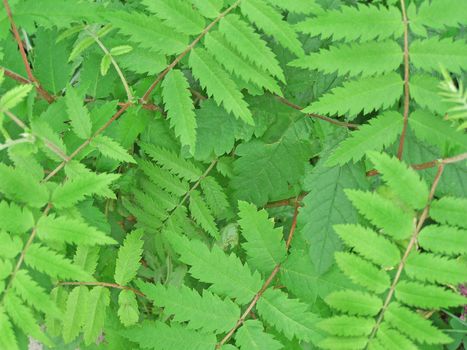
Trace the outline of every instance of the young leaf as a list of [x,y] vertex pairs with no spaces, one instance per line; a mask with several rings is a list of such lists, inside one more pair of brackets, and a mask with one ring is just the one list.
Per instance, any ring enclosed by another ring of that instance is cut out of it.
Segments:
[[91,132],[92,124],[89,113],[87,109],[83,104],[82,100],[77,91],[74,88],[68,87],[65,99],[66,105],[67,113],[71,121],[71,124],[76,135],[82,139],[86,139],[91,136]]
[[180,70],[174,69],[166,76],[162,84],[162,94],[170,123],[171,127],[173,127],[176,135],[180,138],[182,145],[189,145],[192,154],[195,154],[196,136],[196,131],[197,125],[195,116],[193,103],[190,94],[188,81]]
[[83,325],[86,320],[86,308],[84,307],[87,303],[89,294],[88,288],[84,286],[80,286],[73,288],[68,297],[65,315],[63,322],[63,338],[65,343],[69,343],[75,339],[80,332]]
[[[114,277],[116,282],[120,285],[127,285],[131,280],[135,278],[140,265],[143,243],[144,243],[142,239],[143,233],[141,230],[136,230],[127,235],[122,246],[119,248]],[[126,300],[128,297],[121,297]]]
[[122,290],[119,295],[118,300],[118,304],[119,306],[118,311],[118,315],[122,324],[126,327],[130,326],[138,322],[139,316],[139,311],[136,296],[132,291],[128,290]]
[[0,346],[5,349],[15,350],[19,350],[15,334],[13,331],[11,323],[8,317],[5,313],[3,307],[0,310]]
[[111,138],[104,135],[99,135],[91,141],[91,145],[95,147],[105,156],[112,159],[119,161],[131,163],[136,163],[133,157],[117,142]]
[[110,293],[108,289],[103,287],[95,287],[88,293],[86,314],[83,326],[84,339],[86,346],[96,341],[102,330],[103,329],[106,312],[106,309],[109,304],[110,300]]
[[17,105],[26,97],[33,87],[33,84],[24,84],[26,85],[21,85],[13,88],[5,93],[0,99],[0,112],[14,108]]

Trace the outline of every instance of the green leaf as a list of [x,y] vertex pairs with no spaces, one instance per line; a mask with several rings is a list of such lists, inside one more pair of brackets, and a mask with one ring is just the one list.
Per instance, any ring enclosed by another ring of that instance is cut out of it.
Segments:
[[181,178],[191,181],[195,181],[199,179],[202,175],[202,171],[194,164],[190,161],[177,156],[177,155],[167,149],[155,146],[148,144],[143,144],[142,147],[145,152],[164,169],[167,170]]
[[116,241],[102,232],[93,227],[88,225],[83,221],[75,219],[70,219],[64,216],[58,217],[51,215],[42,218],[38,222],[36,228],[38,237],[45,242],[60,242],[73,243],[79,245],[85,245],[92,246],[97,245],[116,244]]
[[270,334],[264,331],[262,323],[258,320],[247,320],[238,330],[235,335],[235,339],[236,343],[240,348],[242,350],[261,350],[265,349],[272,350],[278,350],[283,349],[283,345]]
[[351,224],[342,225],[333,225],[336,232],[346,245],[354,249],[354,251],[362,255],[362,256],[383,267],[391,267],[397,265],[400,261],[401,256],[398,247],[389,240],[370,229],[359,225]]
[[168,73],[162,83],[162,94],[166,110],[167,110],[171,127],[174,128],[175,133],[180,139],[182,145],[188,145],[192,154],[195,153],[197,123],[195,117],[194,108],[189,89],[189,84],[183,73],[179,70],[175,69]]
[[213,97],[218,105],[222,104],[225,109],[236,117],[241,119],[250,125],[254,125],[252,115],[248,107],[248,103],[246,103],[240,90],[236,84],[216,61],[204,49],[197,49],[190,52],[189,64],[192,69],[193,75],[199,80],[202,87],[206,89],[209,97]]
[[221,19],[219,26],[219,30],[230,44],[238,50],[242,56],[261,68],[267,71],[281,81],[285,82],[284,74],[275,55],[262,38],[254,30],[237,15],[232,14]]
[[424,207],[428,199],[428,188],[425,182],[421,180],[419,175],[412,169],[407,167],[406,165],[395,158],[385,154],[379,154],[375,152],[368,153],[368,156],[375,166],[375,167],[382,175],[383,179],[398,197],[413,208],[420,209]]
[[380,344],[383,344],[386,348],[393,349],[400,349],[415,350],[419,348],[413,344],[410,340],[394,329],[391,329],[384,324],[379,328],[377,338]]
[[81,331],[82,328],[86,320],[86,316],[87,309],[83,306],[87,305],[89,294],[88,288],[84,286],[79,286],[72,289],[68,297],[67,302],[65,316],[63,320],[63,338],[65,343],[69,343],[75,339]]
[[249,302],[260,289],[262,285],[262,281],[258,272],[252,273],[248,266],[243,264],[235,254],[227,255],[217,246],[213,246],[211,250],[203,243],[197,240],[188,241],[188,238],[171,233],[167,237],[173,248],[180,255],[180,261],[191,266],[189,272],[195,278],[203,282],[212,284],[210,290],[221,295],[225,295],[235,299],[238,304],[243,305]]
[[402,62],[403,54],[401,47],[393,40],[380,41],[382,42],[375,41],[360,43],[344,44],[336,46],[331,46],[328,50],[322,49],[317,53],[313,53],[295,60],[289,63],[290,66],[312,70],[316,69],[325,73],[332,73],[336,72],[340,75],[347,75],[351,77],[360,75],[364,76],[368,76],[390,72],[396,70]]
[[364,318],[360,317],[348,316],[342,315],[344,316],[336,316],[320,321],[317,326],[321,329],[333,335],[344,336],[364,336],[368,335],[372,330],[375,323],[373,319]]
[[273,37],[279,44],[288,49],[297,56],[302,56],[304,53],[302,45],[298,39],[296,34],[288,22],[284,21],[281,14],[262,0],[245,0],[240,2],[240,8],[244,16],[248,18],[250,22],[254,23],[257,27],[263,30],[267,34]]
[[3,307],[0,310],[0,346],[5,349],[13,350],[17,350],[19,349],[15,335],[13,331],[11,323],[8,317],[5,313]]
[[[337,252],[335,255],[336,262],[340,269],[355,283],[361,285],[374,292],[380,294],[387,290],[390,285],[390,280],[388,274],[383,270],[378,269],[377,267],[366,260],[361,258],[356,254],[341,252]],[[361,335],[359,334],[342,334],[345,335]]]
[[141,48],[150,50],[150,51],[167,55],[178,54],[182,52],[186,47],[188,43],[188,38],[185,34],[180,34],[161,22],[158,18],[134,11],[130,12],[118,11],[112,11],[108,10],[101,14],[103,17],[123,34],[129,36],[131,42],[138,44]]
[[138,160],[138,164],[141,170],[155,183],[163,189],[175,195],[180,196],[184,195],[189,190],[188,183],[180,180],[169,172],[154,164],[150,162],[142,160]]
[[147,7],[149,11],[155,14],[159,18],[164,21],[164,24],[183,34],[191,35],[198,34],[204,29],[205,22],[202,16],[197,11],[193,11],[192,6],[187,1],[181,0],[173,0],[169,1],[159,0],[143,0],[143,4]]
[[424,282],[437,283],[447,285],[457,285],[467,281],[467,276],[465,272],[467,271],[467,264],[461,261],[450,259],[449,258],[428,253],[417,253],[413,252],[408,258],[404,271],[410,278]]
[[111,48],[110,53],[113,56],[118,56],[123,55],[132,51],[133,49],[131,46],[127,45],[121,45]]
[[446,308],[464,305],[466,302],[467,298],[450,290],[444,289],[444,288],[432,285],[426,285],[416,282],[412,282],[400,281],[397,286],[395,295],[397,299],[403,303],[413,307],[428,309]]
[[366,346],[368,341],[366,337],[328,337],[318,343],[321,348],[332,350],[361,350]]
[[355,162],[359,160],[370,150],[375,150],[379,151],[393,143],[397,138],[402,130],[403,116],[397,112],[389,111],[371,119],[369,123],[359,127],[357,131],[352,132],[349,137],[339,144],[339,145],[329,158],[326,164],[327,166],[341,165],[351,160]]
[[27,231],[33,227],[34,223],[34,219],[32,213],[26,208],[22,208],[14,203],[13,202],[9,203],[5,201],[0,201],[0,229],[8,231],[12,233],[23,233]]
[[132,291],[128,290],[122,290],[119,295],[118,300],[118,304],[119,306],[118,311],[118,315],[122,324],[126,327],[133,325],[138,322],[139,316],[139,311],[136,296]]
[[455,225],[460,227],[467,228],[467,223],[465,219],[465,214],[467,211],[467,199],[462,198],[448,197],[444,197],[433,201],[430,206],[430,210],[429,215],[435,220],[441,223]]
[[8,233],[0,231],[0,244],[2,248],[0,251],[0,256],[9,259],[11,259],[15,257],[21,252],[23,245],[23,243],[20,237],[16,236],[10,236]]
[[6,197],[31,206],[39,208],[46,204],[49,198],[49,194],[46,186],[38,181],[31,173],[27,173],[20,168],[12,168],[2,163],[0,166],[0,190]]
[[438,253],[449,254],[463,254],[467,253],[467,231],[465,230],[454,227],[446,226],[428,225],[423,228],[419,234],[419,243],[424,249]]
[[54,30],[39,30],[36,34],[34,45],[34,73],[37,78],[45,89],[53,93],[58,93],[66,86],[72,72],[72,66],[68,63],[69,49],[67,43],[64,41],[57,42],[56,39],[58,33]]
[[319,319],[318,316],[308,310],[308,306],[297,299],[289,299],[286,293],[276,289],[267,289],[257,304],[257,309],[260,316],[267,322],[283,333],[289,340],[295,337],[300,340],[310,341],[319,336],[319,332],[316,327],[316,323]]
[[393,201],[382,196],[375,192],[366,192],[348,189],[345,192],[347,196],[352,202],[359,212],[373,224],[379,228],[383,229],[386,234],[398,240],[409,238],[414,230],[414,219],[413,214],[396,205]]
[[136,230],[126,236],[122,246],[119,248],[114,277],[116,282],[120,285],[127,285],[131,280],[135,278],[140,265],[141,256],[143,251],[143,242],[142,237],[144,232],[140,230]]
[[23,85],[17,86],[3,94],[0,99],[0,112],[14,108],[17,105],[27,96],[33,87],[32,83]]
[[190,0],[191,3],[195,5],[198,11],[205,17],[210,18],[214,18],[218,17],[223,6],[224,5],[223,0]]
[[238,221],[242,230],[242,235],[247,241],[241,245],[247,253],[249,264],[263,273],[267,275],[273,270],[275,266],[280,264],[286,259],[286,250],[283,238],[283,233],[281,228],[274,228],[274,220],[268,218],[268,214],[264,209],[258,211],[255,205],[240,200],[238,204],[240,221]]
[[389,306],[385,313],[385,321],[402,333],[406,334],[409,337],[414,340],[430,344],[442,344],[449,343],[453,340],[440,330],[433,326],[431,322],[418,313],[412,311],[407,308],[400,305],[396,302],[392,302]]
[[5,309],[7,313],[10,317],[14,324],[22,330],[26,334],[34,338],[48,346],[52,346],[52,341],[43,332],[40,327],[37,323],[35,318],[31,310],[23,304],[22,304],[20,299],[13,295],[9,295],[4,301]]
[[164,350],[205,350],[215,348],[217,340],[214,334],[197,332],[189,329],[182,325],[175,323],[170,326],[160,321],[144,321],[141,326],[130,329],[124,332],[125,336],[132,341],[139,344],[143,348],[150,348]]
[[208,176],[203,179],[200,184],[204,195],[204,199],[209,208],[215,217],[221,217],[230,207],[226,194],[221,186],[214,177]]
[[371,294],[358,291],[345,290],[343,291],[333,292],[325,298],[326,303],[339,311],[348,313],[352,315],[373,316],[379,312],[383,305],[382,300]]
[[302,110],[303,113],[318,113],[331,115],[340,114],[349,114],[350,119],[354,119],[362,110],[366,114],[376,110],[388,108],[395,104],[400,98],[402,94],[402,88],[403,82],[399,74],[392,72],[384,75],[372,77],[366,77],[346,82],[342,85],[333,89],[318,100]]
[[66,94],[65,101],[66,105],[67,113],[71,121],[71,125],[76,135],[82,139],[88,139],[91,135],[92,124],[89,113],[87,109],[83,104],[81,97],[75,89],[69,87]]
[[84,281],[89,281],[93,279],[91,275],[75,265],[69,260],[46,247],[34,243],[29,248],[24,260],[27,265],[52,277],[69,280]]
[[81,174],[65,182],[60,186],[56,187],[52,195],[52,202],[56,208],[67,208],[72,206],[90,196],[94,195],[98,195],[110,198],[115,198],[114,193],[109,188],[110,184],[116,180],[119,176],[118,174],[98,174],[89,172],[85,174]]
[[445,114],[449,108],[449,104],[441,97],[439,88],[440,80],[433,76],[426,74],[418,73],[420,74],[412,74],[410,81],[410,94],[413,99],[423,108],[425,108],[440,115]]
[[96,341],[104,327],[104,323],[106,312],[106,308],[108,307],[110,300],[110,294],[109,289],[102,287],[95,287],[88,293],[86,314],[85,319],[83,325],[84,341],[86,345],[89,345]]
[[181,323],[188,322],[188,328],[193,329],[200,329],[204,332],[209,332],[221,333],[228,332],[236,323],[240,316],[240,308],[229,299],[222,300],[220,297],[206,290],[201,295],[197,292],[185,286],[178,287],[172,286],[163,286],[160,284],[151,284],[142,282],[137,285],[143,293],[155,303],[159,307],[164,308],[165,314],[174,314],[174,321]]
[[12,286],[16,294],[21,297],[22,300],[32,307],[38,310],[53,316],[58,317],[62,316],[62,313],[52,301],[46,291],[32,279],[26,270],[19,270],[16,274],[15,278],[13,282]]
[[103,155],[107,157],[118,161],[132,163],[136,163],[135,159],[116,141],[111,138],[104,135],[99,135],[91,140],[91,145],[97,148]]
[[457,27],[463,24],[467,24],[466,19],[462,12],[463,6],[462,2],[455,0],[431,0],[433,1],[421,3],[416,14],[416,15],[410,17],[410,22],[418,26],[422,25],[431,28],[439,30],[443,30],[447,27]]
[[219,231],[216,225],[215,220],[210,210],[204,202],[199,192],[195,190],[190,195],[190,201],[189,206],[190,212],[194,220],[207,232],[214,238],[219,238]]
[[415,67],[429,72],[438,71],[443,67],[448,70],[460,74],[463,69],[465,70],[465,58],[467,54],[467,46],[463,40],[454,41],[449,38],[442,39],[435,36],[428,39],[422,40],[416,40],[412,42],[409,49],[410,53],[411,62]]
[[368,6],[362,4],[354,7],[343,6],[339,9],[328,11],[321,13],[315,18],[309,18],[304,21],[297,24],[296,29],[301,32],[314,36],[320,35],[324,39],[331,37],[336,41],[343,39],[348,42],[359,41],[363,42],[375,39],[383,39],[392,37],[399,38],[403,35],[403,27],[401,24],[401,14],[397,7],[391,6],[388,8],[381,6]]

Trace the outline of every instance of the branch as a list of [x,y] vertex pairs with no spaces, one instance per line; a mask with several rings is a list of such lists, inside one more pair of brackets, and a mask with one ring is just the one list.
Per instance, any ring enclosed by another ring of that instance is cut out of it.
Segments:
[[61,163],[45,177],[42,181],[43,183],[48,181],[54,176],[70,161],[75,157],[96,137],[104,131],[117,119],[133,104],[129,102],[125,104],[101,127],[89,138],[82,143],[73,153],[71,153],[67,160],[66,160]]
[[13,79],[23,84],[32,84],[32,82],[26,78],[4,67],[1,67],[0,69],[1,69],[4,71],[5,75],[12,79]]
[[45,89],[43,89],[39,82],[35,77],[32,72],[23,44],[12,15],[11,9],[9,5],[8,0],[3,0],[4,5],[11,27],[13,34],[18,45],[19,49],[29,80],[32,82],[39,93],[49,104],[55,100],[53,96],[48,93]]
[[[267,289],[279,271],[282,264],[277,264],[261,288],[257,293],[248,306],[235,325],[217,345],[215,349],[220,349],[232,336],[235,332],[244,322],[261,297]],[[296,228],[297,220],[299,209],[298,198],[296,201],[292,223],[287,240],[286,245],[287,252],[288,251],[294,235]]]
[[167,66],[165,70],[161,73],[159,75],[151,85],[140,100],[144,105],[147,101],[150,95],[155,88],[174,67],[193,49],[196,45],[214,26],[216,24],[224,17],[233,10],[240,4],[241,0],[237,0],[233,5],[223,12],[203,30],[199,36],[178,56],[176,58],[169,66]]
[[[320,119],[333,124],[351,129],[358,129],[359,125],[355,124],[338,121],[328,117],[321,115],[313,113],[307,113],[306,115],[310,117]],[[275,95],[276,99],[283,104],[293,108],[300,111],[303,110],[303,107],[297,105],[288,100],[283,97]]]
[[[423,163],[409,165],[415,170],[423,170],[435,167],[441,165],[445,165],[459,162],[467,159],[467,153],[463,153],[452,157],[442,159],[438,159]],[[380,173],[376,170],[375,169],[368,171],[366,174],[368,177],[377,175]]]
[[377,332],[383,320],[385,312],[391,301],[397,284],[400,278],[408,257],[413,248],[416,246],[416,242],[420,231],[425,221],[428,217],[431,202],[434,196],[437,187],[444,169],[444,164],[440,163],[438,167],[438,170],[430,191],[427,203],[419,219],[415,229],[408,245],[400,262],[395,276],[388,293],[376,323],[368,340],[368,343],[373,339]]
[[263,207],[268,208],[272,208],[286,206],[295,206],[297,202],[298,202],[302,201],[304,197],[309,193],[306,192],[301,192],[297,197],[293,197],[285,199],[274,201],[268,203]]
[[137,295],[144,297],[146,297],[146,295],[140,291],[131,287],[127,286],[123,286],[118,284],[103,282],[58,282],[57,285],[58,286],[72,285],[77,286],[99,286],[112,288],[131,291]]
[[403,127],[400,139],[397,155],[398,159],[401,160],[403,153],[405,139],[408,125],[409,112],[410,94],[410,90],[409,81],[410,77],[409,66],[409,49],[408,30],[409,32],[408,24],[408,20],[406,11],[405,0],[400,0],[402,12],[404,28],[404,98]]

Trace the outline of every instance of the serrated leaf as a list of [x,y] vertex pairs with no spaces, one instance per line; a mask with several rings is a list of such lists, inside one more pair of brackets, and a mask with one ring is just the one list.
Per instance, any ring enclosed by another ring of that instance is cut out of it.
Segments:
[[0,99],[0,112],[14,108],[17,105],[27,96],[33,87],[33,84],[26,84],[17,86],[3,94]]
[[88,288],[84,286],[80,286],[73,288],[68,297],[66,309],[65,316],[63,320],[63,338],[65,343],[69,343],[75,339],[81,331],[82,328],[86,319],[86,308],[82,306],[87,304],[89,293]]
[[99,135],[91,140],[91,145],[97,148],[103,155],[107,157],[118,161],[132,163],[136,163],[135,159],[116,141],[111,138],[104,135]]
[[66,94],[65,101],[66,105],[67,113],[71,121],[71,125],[76,135],[82,139],[88,139],[91,135],[92,124],[89,113],[87,109],[83,104],[82,99],[74,88],[69,87]]
[[166,110],[167,110],[171,127],[174,128],[175,133],[180,139],[182,145],[188,145],[192,154],[195,153],[197,123],[195,118],[194,107],[190,94],[188,81],[180,70],[175,69],[168,73],[162,83],[162,94]]
[[22,208],[14,203],[13,202],[9,203],[5,201],[0,201],[0,229],[5,230],[12,233],[23,233],[27,231],[34,226],[34,219],[32,213],[26,208]]
[[122,290],[119,295],[118,300],[118,304],[119,306],[118,311],[118,315],[122,324],[126,327],[130,326],[138,322],[139,316],[139,311],[136,296],[132,291],[128,290]]
[[373,316],[379,312],[383,305],[382,300],[371,294],[363,292],[350,290],[345,290],[343,291],[333,292],[325,298],[326,303],[339,311],[348,313],[352,315]]
[[102,232],[80,220],[67,218],[63,216],[57,217],[50,215],[49,216],[43,217],[38,221],[36,228],[38,237],[47,242],[60,242],[73,243],[79,245],[85,245],[92,246],[97,245],[116,244],[116,241]]
[[344,316],[335,316],[321,321],[317,324],[318,328],[319,328],[333,335],[344,336],[364,336],[369,335],[374,325],[374,320],[360,317],[348,316],[342,315]]
[[402,129],[403,117],[400,113],[393,111],[387,111],[373,119],[367,124],[360,126],[358,130],[352,132],[349,137],[339,144],[337,148],[328,159],[326,165],[331,166],[338,165],[342,165],[351,160],[355,162],[359,160],[370,150],[379,151],[393,143],[399,135]]
[[460,229],[455,227],[446,226],[428,225],[423,228],[419,234],[419,243],[424,249],[438,253],[449,254],[462,254],[467,253],[467,230]]
[[194,220],[207,232],[214,238],[219,238],[219,231],[215,222],[214,217],[211,212],[202,199],[201,195],[195,189],[190,195],[190,201],[189,206],[190,212]]
[[455,225],[460,227],[467,228],[467,222],[465,219],[465,213],[467,213],[467,199],[462,198],[450,197],[444,197],[439,199],[432,202],[430,206],[430,210],[429,215],[435,220],[441,223]]
[[134,49],[131,46],[127,45],[120,45],[112,48],[111,47],[110,54],[113,56],[119,56],[130,52]]
[[265,349],[272,350],[278,350],[283,349],[283,345],[277,340],[271,334],[264,331],[263,326],[259,320],[246,320],[238,330],[235,335],[236,344],[240,347],[241,350],[261,350]]
[[108,289],[103,287],[94,287],[88,294],[87,302],[86,315],[84,319],[83,325],[84,341],[86,345],[88,345],[96,341],[96,340],[102,331],[106,314],[106,309],[109,304],[110,300],[110,293]]
[[5,313],[3,307],[0,310],[0,346],[5,349],[15,350],[19,350],[15,334],[14,334],[11,323],[8,317]]
[[397,299],[401,302],[410,306],[422,308],[426,309],[445,308],[453,307],[462,305],[466,303],[467,298],[450,290],[434,285],[427,285],[417,282],[400,281],[397,286],[395,294]]
[[127,235],[121,247],[119,248],[118,255],[116,262],[115,273],[114,277],[116,282],[121,285],[125,285],[135,278],[140,265],[141,256],[143,251],[142,247],[144,242],[142,241],[143,231],[139,230],[135,230]]
[[354,119],[362,111],[366,114],[376,110],[389,107],[395,104],[402,94],[402,86],[403,82],[401,78],[398,74],[392,72],[383,75],[372,77],[366,77],[346,82],[342,85],[333,89],[318,100],[302,110],[303,113],[317,113],[330,115],[341,114],[349,114],[350,119]]
[[259,210],[252,204],[240,200],[238,204],[240,218],[239,223],[242,230],[242,235],[247,241],[241,245],[246,251],[248,258],[249,264],[253,267],[266,274],[270,273],[276,265],[281,264],[286,257],[286,250],[282,229],[278,228],[274,228],[274,221],[268,218],[268,213],[264,210]]

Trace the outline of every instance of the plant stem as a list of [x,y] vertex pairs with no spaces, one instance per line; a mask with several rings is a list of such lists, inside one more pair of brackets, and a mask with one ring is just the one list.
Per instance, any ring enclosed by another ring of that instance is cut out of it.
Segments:
[[70,285],[77,286],[99,286],[112,288],[131,291],[132,292],[140,296],[145,297],[146,297],[145,294],[138,290],[128,286],[123,286],[118,284],[103,282],[58,282],[57,285],[60,286]]

